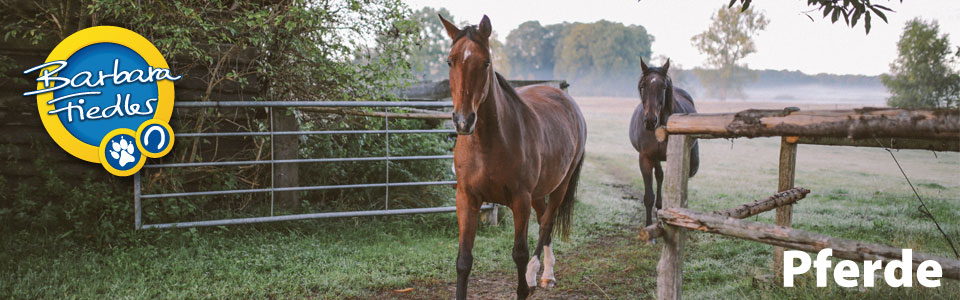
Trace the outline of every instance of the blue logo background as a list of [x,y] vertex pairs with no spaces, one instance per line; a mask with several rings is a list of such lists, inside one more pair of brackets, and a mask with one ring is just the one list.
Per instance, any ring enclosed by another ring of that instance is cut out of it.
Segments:
[[[57,75],[67,78],[73,78],[78,72],[89,71],[92,75],[90,81],[94,84],[99,78],[99,70],[106,74],[113,74],[114,59],[119,58],[118,71],[146,70],[150,67],[143,58],[134,51],[122,45],[111,43],[99,43],[87,46],[77,51],[67,59],[68,65]],[[113,85],[113,78],[105,78],[103,86],[92,88],[85,86],[77,88],[67,87],[54,91],[54,99],[74,93],[98,91],[102,94],[63,99],[53,105],[58,109],[68,106],[71,102],[83,108],[84,113],[91,107],[99,107],[101,112],[106,108],[116,104],[118,93],[122,98],[120,110],[124,110],[126,95],[130,94],[130,104],[140,104],[140,111],[146,111],[146,99],[157,99],[158,91],[156,83],[124,83],[119,86]],[[80,120],[77,110],[64,111],[58,114],[60,120],[66,129],[79,140],[90,145],[98,146],[107,133],[118,128],[127,128],[135,131],[141,123],[153,118],[157,108],[157,101],[152,102],[154,114],[130,116],[124,111],[123,118],[116,115],[109,118]],[[67,112],[73,115],[73,122],[68,122]],[[82,105],[77,104],[80,99],[86,102]],[[139,160],[139,149],[136,156]],[[128,137],[132,143],[132,137]]]

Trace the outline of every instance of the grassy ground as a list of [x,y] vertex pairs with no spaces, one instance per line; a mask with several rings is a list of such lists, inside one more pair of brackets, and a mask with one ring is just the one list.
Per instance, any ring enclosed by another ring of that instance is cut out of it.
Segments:
[[[142,232],[125,245],[107,248],[73,243],[51,234],[9,233],[0,238],[0,298],[390,298],[432,299],[452,297],[457,235],[454,214],[364,218]],[[631,99],[583,98],[579,100],[589,124],[590,134],[572,240],[556,243],[558,288],[537,291],[536,299],[653,298],[659,246],[645,245],[634,238],[643,213],[636,153],[628,143],[626,126],[636,102]],[[794,208],[794,223],[797,228],[845,238],[863,240],[949,257],[951,252],[931,222],[916,213],[918,205],[886,150],[803,145],[799,146],[797,184],[814,192]],[[695,232],[686,246],[683,293],[690,298],[812,299],[829,298],[956,298],[960,291],[960,282],[944,280],[941,288],[891,288],[845,289],[834,286],[815,288],[813,276],[800,277],[797,288],[784,288],[753,279],[768,274],[773,248],[766,245]],[[775,193],[779,141],[775,139],[702,140],[700,173],[691,180],[690,208],[703,211],[727,208]],[[956,241],[960,237],[960,154],[919,151],[894,152],[942,225]],[[512,298],[516,277],[510,253],[513,231],[508,220],[499,226],[484,226],[478,235],[470,294],[481,299]],[[780,108],[782,103],[698,103],[700,111],[733,111],[748,107]],[[772,212],[752,219],[772,223]],[[413,287],[411,292],[397,293],[392,290]],[[531,246],[536,226],[531,226]]]

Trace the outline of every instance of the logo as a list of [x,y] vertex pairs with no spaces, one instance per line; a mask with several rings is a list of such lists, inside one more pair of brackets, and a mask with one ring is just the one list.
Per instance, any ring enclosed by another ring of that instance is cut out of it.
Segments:
[[173,110],[174,98],[174,82],[182,77],[173,75],[161,54],[153,44],[141,35],[123,28],[110,26],[98,26],[85,29],[72,34],[55,47],[43,64],[25,70],[24,74],[39,72],[37,90],[23,93],[23,96],[36,96],[40,118],[47,132],[59,146],[72,155],[85,161],[99,163],[109,172],[118,176],[129,176],[139,171],[147,158],[159,158],[169,153],[174,143],[173,131],[168,123]]

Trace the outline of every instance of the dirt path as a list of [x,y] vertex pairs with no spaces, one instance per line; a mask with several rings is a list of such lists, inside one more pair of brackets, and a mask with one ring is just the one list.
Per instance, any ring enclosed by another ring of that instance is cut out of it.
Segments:
[[[641,298],[651,292],[643,287],[650,286],[655,280],[655,265],[657,257],[646,254],[654,251],[636,251],[637,247],[649,247],[636,240],[632,230],[628,228],[618,228],[616,234],[600,237],[594,242],[585,247],[564,254],[562,264],[558,263],[556,274],[559,284],[556,288],[546,289],[538,288],[531,299],[608,299]],[[516,277],[514,273],[498,273],[489,274],[478,274],[470,277],[469,299],[515,299]],[[448,299],[453,297],[455,292],[455,283],[452,277],[450,280],[435,280],[414,282],[411,286],[413,291],[400,293],[390,290],[381,291],[376,298],[387,299]]]
[[[658,251],[652,246],[642,243],[636,239],[636,228],[626,225],[605,229],[589,242],[582,243],[581,247],[558,253],[559,262],[555,268],[559,286],[549,289],[537,288],[534,295],[529,299],[627,299],[650,298],[655,285],[655,272]],[[470,279],[468,299],[515,299],[516,274],[505,269],[489,273],[473,274]],[[455,296],[455,278],[440,280],[426,280],[416,281],[409,286],[412,290],[402,292],[386,289],[378,292],[377,299],[449,299]],[[612,188],[620,193],[620,198],[629,201],[637,201],[637,192],[630,189],[629,185],[622,183],[602,183],[602,185]]]

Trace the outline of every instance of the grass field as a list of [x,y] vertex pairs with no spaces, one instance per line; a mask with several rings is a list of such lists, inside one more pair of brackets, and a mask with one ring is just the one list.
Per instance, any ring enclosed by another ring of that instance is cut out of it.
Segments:
[[[457,240],[456,221],[453,214],[361,218],[141,232],[123,246],[101,247],[77,244],[54,233],[39,235],[17,233],[0,236],[0,298],[386,298],[431,299],[452,297]],[[627,125],[636,100],[612,98],[578,98],[589,125],[588,155],[583,172],[572,240],[556,243],[558,288],[537,291],[536,299],[627,299],[655,297],[656,265],[660,249],[635,240],[637,226],[643,222],[642,189],[636,154],[627,140]],[[917,212],[918,203],[888,153],[881,149],[800,145],[796,185],[814,191],[794,208],[794,226],[809,231],[901,247],[945,257],[953,255],[930,221]],[[754,279],[770,273],[772,246],[707,234],[692,233],[685,249],[684,295],[690,298],[811,299],[866,299],[887,298],[956,299],[960,293],[960,282],[942,279],[940,288],[899,288],[881,287],[862,289],[837,287],[815,288],[812,274],[799,279],[797,288],[785,288]],[[701,211],[724,209],[775,193],[779,139],[702,140],[700,173],[690,181],[690,208]],[[894,151],[931,210],[954,240],[960,239],[960,154],[923,151]],[[508,220],[499,226],[483,226],[478,235],[474,270],[470,285],[471,296],[483,299],[512,298],[516,277],[510,253],[513,230]],[[702,112],[734,111],[749,107],[782,108],[785,104],[732,102],[718,103],[698,103]],[[771,223],[774,215],[770,211],[752,219]],[[801,109],[844,107],[800,105]],[[536,237],[536,226],[531,225],[531,247]],[[412,292],[396,293],[392,290],[413,287]],[[503,218],[512,217],[504,209]]]

